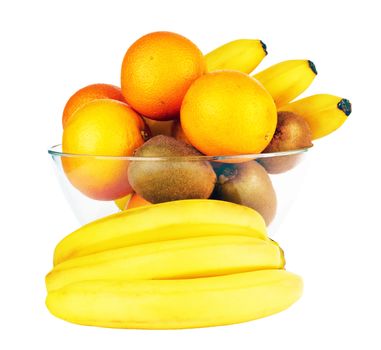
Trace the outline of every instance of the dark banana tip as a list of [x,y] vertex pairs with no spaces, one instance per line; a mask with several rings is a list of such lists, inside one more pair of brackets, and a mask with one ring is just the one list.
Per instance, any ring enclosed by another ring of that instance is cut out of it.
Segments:
[[266,55],[268,54],[267,47],[265,43],[261,40],[260,39],[260,43]]
[[316,75],[318,74],[315,64],[311,61],[309,59],[308,62],[310,68],[314,73]]
[[352,111],[352,107],[350,101],[347,99],[344,98],[340,100],[337,105],[338,109],[344,112],[345,115],[348,116],[350,115]]

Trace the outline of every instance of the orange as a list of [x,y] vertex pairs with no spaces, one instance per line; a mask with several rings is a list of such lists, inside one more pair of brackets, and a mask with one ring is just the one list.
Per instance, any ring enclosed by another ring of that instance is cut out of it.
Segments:
[[142,125],[139,121],[140,117],[128,106],[121,102],[109,99],[101,99],[90,102],[76,111],[70,119],[63,132],[62,147],[64,153],[79,154],[91,156],[62,157],[63,168],[71,184],[88,197],[99,200],[114,200],[125,196],[132,191],[127,175],[128,161],[123,159],[94,157],[90,155],[111,156],[129,156],[133,154],[134,150],[143,144]]
[[181,126],[187,139],[199,150],[206,155],[230,155],[260,153],[269,143],[275,131],[277,120],[277,114],[275,105],[271,96],[258,81],[247,75],[236,71],[219,71],[217,72],[209,73],[196,80],[189,89],[184,99],[181,109]]
[[64,127],[75,111],[84,105],[94,100],[99,99],[111,99],[118,100],[124,103],[124,98],[120,88],[116,86],[108,84],[93,84],[85,87],[79,90],[70,97],[66,104],[64,108],[62,119],[62,123],[63,127]]
[[140,196],[136,193],[134,193],[130,199],[126,207],[126,209],[130,209],[145,206],[153,204],[142,197]]
[[121,85],[123,94],[128,104],[142,115],[151,119],[160,120],[169,120],[178,117],[183,98],[187,90],[194,80],[201,76],[205,70],[204,56],[195,44],[181,35],[169,32],[155,32],[146,35],[137,40],[127,51],[123,60],[121,72]]

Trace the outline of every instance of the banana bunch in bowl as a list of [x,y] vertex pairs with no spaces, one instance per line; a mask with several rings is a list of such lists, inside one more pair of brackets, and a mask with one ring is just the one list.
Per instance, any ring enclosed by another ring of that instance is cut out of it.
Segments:
[[285,262],[282,249],[267,236],[264,220],[256,211],[247,207],[227,202],[210,200],[184,200],[163,203],[124,211],[85,225],[62,240],[55,249],[53,268],[46,277],[47,294],[46,305],[52,314],[67,321],[79,324],[114,328],[171,329],[217,326],[243,322],[267,316],[282,311],[298,300],[302,292],[302,281],[300,277],[285,270]]

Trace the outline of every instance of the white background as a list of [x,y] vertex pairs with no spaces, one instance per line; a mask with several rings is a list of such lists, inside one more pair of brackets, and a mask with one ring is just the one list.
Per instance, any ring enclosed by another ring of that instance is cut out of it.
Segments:
[[[107,1],[2,1],[0,7],[0,149],[1,155],[0,276],[0,349],[40,348],[65,349],[247,349],[380,349],[381,242],[380,213],[380,79],[380,20],[375,1],[330,1],[326,5],[321,1],[188,1]],[[315,62],[319,75],[307,93],[327,92],[349,98],[353,104],[353,112],[344,126],[334,134],[316,143],[311,156],[312,164],[301,193],[276,237],[285,250],[289,269],[303,276],[305,283],[305,292],[301,300],[287,311],[271,317],[239,325],[196,330],[166,331],[113,330],[72,325],[50,315],[44,304],[45,293],[44,276],[51,267],[52,254],[55,243],[78,226],[58,186],[47,151],[48,146],[61,142],[61,113],[66,100],[75,90],[90,83],[101,82],[118,84],[121,60],[127,47],[140,36],[153,30],[168,30],[178,32],[192,39],[205,53],[219,45],[236,38],[260,38],[267,44],[269,53],[261,68],[285,59],[308,58]]]

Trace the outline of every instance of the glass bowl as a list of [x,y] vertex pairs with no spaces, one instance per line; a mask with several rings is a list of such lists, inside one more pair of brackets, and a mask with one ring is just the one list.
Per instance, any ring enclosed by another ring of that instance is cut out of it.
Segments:
[[155,203],[180,199],[208,198],[228,201],[252,207],[263,215],[271,236],[275,233],[282,219],[294,200],[307,167],[306,156],[308,148],[284,152],[225,156],[148,157],[124,157],[101,155],[71,154],[63,153],[60,145],[55,145],[48,150],[55,164],[56,173],[64,194],[80,224],[84,224],[99,218],[118,212],[127,206],[132,193],[136,192],[147,200]]

